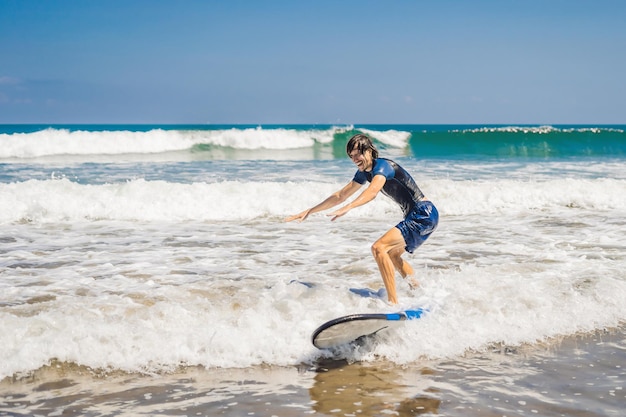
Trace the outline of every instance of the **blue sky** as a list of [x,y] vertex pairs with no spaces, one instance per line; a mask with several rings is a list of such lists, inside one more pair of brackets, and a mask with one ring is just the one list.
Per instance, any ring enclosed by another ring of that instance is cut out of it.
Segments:
[[505,124],[626,123],[626,1],[592,0],[396,1],[341,0],[325,1],[265,1],[55,0],[0,0],[0,123],[332,123],[501,123]]

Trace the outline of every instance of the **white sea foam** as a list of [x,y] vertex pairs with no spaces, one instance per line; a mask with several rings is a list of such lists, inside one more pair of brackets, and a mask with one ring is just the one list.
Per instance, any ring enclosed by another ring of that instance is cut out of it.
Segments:
[[[619,165],[536,164],[529,166],[427,163],[405,160],[426,194],[438,206],[441,216],[438,230],[415,254],[405,256],[415,268],[422,287],[414,293],[398,279],[400,307],[350,294],[348,288],[382,286],[369,246],[401,217],[399,209],[384,196],[332,222],[321,212],[300,223],[284,223],[282,218],[315,204],[349,180],[354,168],[350,163],[220,163],[160,165],[81,165],[57,168],[69,175],[52,175],[40,166],[13,166],[12,181],[0,183],[0,378],[36,369],[54,359],[93,367],[149,372],[173,369],[182,364],[212,367],[246,367],[258,364],[290,365],[312,361],[324,354],[310,344],[310,334],[323,322],[345,314],[387,311],[419,306],[429,308],[430,314],[382,337],[377,345],[344,351],[349,360],[374,360],[381,357],[400,364],[427,358],[451,358],[472,350],[485,350],[618,325],[626,320],[626,179],[612,175],[621,172]],[[170,180],[141,178],[145,173]]]
[[[0,160],[9,162],[13,160],[41,158],[55,156],[96,156],[100,159],[108,155],[142,155],[148,156],[179,151],[191,151],[194,146],[201,145],[240,150],[293,150],[312,147],[317,144],[329,144],[333,142],[335,134],[346,131],[349,127],[333,127],[326,129],[299,130],[295,129],[258,127],[256,128],[239,128],[207,130],[173,130],[155,129],[147,131],[94,131],[59,129],[50,128],[31,133],[0,134]],[[406,147],[410,132],[390,130],[381,132],[375,131],[367,131],[383,143],[392,147]]]
[[[413,294],[403,282],[398,282],[401,307],[391,307],[380,301],[350,295],[348,287],[377,287],[381,285],[368,245],[392,222],[387,215],[332,222],[318,215],[301,224],[283,223],[278,219],[208,222],[160,222],[100,221],[42,224],[15,224],[4,228],[1,291],[4,301],[0,305],[0,331],[4,335],[0,350],[0,377],[38,368],[53,358],[94,367],[153,372],[173,369],[182,364],[215,367],[245,367],[262,363],[284,365],[310,361],[322,354],[311,346],[309,336],[318,325],[337,316],[359,312],[394,311],[402,307],[428,307],[431,313],[384,337],[378,345],[365,350],[346,350],[349,358],[369,361],[381,356],[400,364],[427,358],[445,358],[498,345],[514,345],[618,324],[626,319],[626,282],[622,272],[626,266],[623,208],[621,217],[584,209],[572,209],[577,215],[561,216],[564,209],[546,209],[521,213],[447,215],[435,234],[415,255],[407,257],[416,268],[422,287]],[[312,288],[297,281],[312,283]]]
[[502,126],[482,127],[459,130],[453,130],[458,132],[463,131],[478,133],[480,132],[487,133],[499,132],[514,133],[521,133],[544,134],[556,132],[589,132],[593,133],[610,132],[624,133],[624,129],[609,127],[574,127],[562,128],[549,125],[537,126],[518,126],[513,125],[509,126]]
[[408,145],[408,142],[411,136],[410,132],[399,131],[395,130],[379,131],[375,131],[361,128],[360,131],[372,137],[385,144],[393,147],[402,148]]
[[[78,221],[93,220],[150,221],[199,221],[244,220],[287,215],[317,202],[340,187],[341,183],[238,181],[185,184],[138,179],[121,183],[98,185],[80,184],[64,179],[30,180],[18,183],[0,184],[0,223]],[[626,180],[604,179],[557,179],[545,181],[493,180],[476,181],[432,180],[427,182],[427,193],[445,215],[498,214],[508,215],[530,211],[553,210],[566,212],[578,209],[599,210],[623,210],[626,205]],[[398,213],[397,207],[389,200],[381,196],[376,203],[353,211],[350,216],[365,217]]]
[[79,131],[70,131],[66,129],[54,129],[50,128],[38,132],[30,133],[0,134],[0,159],[19,158],[34,158],[53,155],[101,155],[167,152],[188,149],[196,143],[192,136],[186,136],[177,131],[168,131],[157,129],[148,132],[126,131],[107,131],[101,132]]

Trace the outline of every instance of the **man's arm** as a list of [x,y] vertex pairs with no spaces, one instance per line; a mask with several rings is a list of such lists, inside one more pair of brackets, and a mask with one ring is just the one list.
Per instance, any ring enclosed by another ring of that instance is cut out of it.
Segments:
[[311,214],[331,208],[342,203],[356,192],[362,185],[354,181],[351,181],[341,189],[332,194],[323,201],[315,206],[295,215],[286,218],[285,221],[289,222],[294,220],[303,221]]
[[352,209],[363,205],[368,203],[374,199],[380,191],[386,182],[386,176],[378,174],[374,176],[369,186],[354,200],[348,204],[333,212],[327,215],[332,216],[332,221],[333,221],[342,216]]

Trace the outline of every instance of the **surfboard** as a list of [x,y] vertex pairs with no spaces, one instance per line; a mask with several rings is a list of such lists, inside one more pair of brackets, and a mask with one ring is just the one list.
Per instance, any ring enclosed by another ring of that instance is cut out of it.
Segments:
[[380,288],[379,290],[375,290],[368,288],[349,288],[349,291],[353,293],[362,297],[368,298],[385,299],[387,298],[387,292],[385,288]]
[[419,318],[424,314],[426,310],[419,308],[414,310],[407,310],[396,313],[376,313],[354,314],[337,318],[329,321],[323,324],[314,331],[311,338],[313,345],[319,349],[329,349],[352,343],[364,338],[372,336],[384,330],[394,328],[398,326],[405,321]]

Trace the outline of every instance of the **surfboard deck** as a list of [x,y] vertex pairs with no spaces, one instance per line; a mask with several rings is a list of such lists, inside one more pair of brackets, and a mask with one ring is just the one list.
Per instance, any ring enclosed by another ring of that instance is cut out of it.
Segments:
[[352,343],[362,338],[372,336],[386,329],[395,328],[405,321],[419,318],[424,314],[425,310],[420,308],[413,310],[407,310],[395,313],[376,313],[354,314],[340,317],[329,321],[323,324],[314,331],[311,338],[313,345],[319,349],[329,349]]

